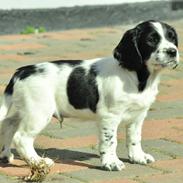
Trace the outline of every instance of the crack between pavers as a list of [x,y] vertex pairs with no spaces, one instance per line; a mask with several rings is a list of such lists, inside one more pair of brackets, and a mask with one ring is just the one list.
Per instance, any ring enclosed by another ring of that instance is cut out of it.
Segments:
[[178,141],[166,138],[160,138],[160,140],[164,140],[165,141],[174,143],[179,144],[181,144],[182,146],[183,143],[179,142]]
[[166,155],[173,159],[177,159],[182,157],[175,154],[170,153],[159,149],[153,148],[151,148],[152,151],[160,153],[164,155]]

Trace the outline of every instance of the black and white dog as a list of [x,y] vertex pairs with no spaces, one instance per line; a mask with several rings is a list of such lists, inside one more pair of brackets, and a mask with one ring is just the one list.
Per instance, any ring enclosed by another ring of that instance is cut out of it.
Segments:
[[[98,121],[99,131],[99,151],[101,158],[102,166],[107,170],[120,170],[124,168],[123,162],[119,160],[116,153],[117,141],[117,131],[118,127],[121,122],[127,122],[127,139],[126,137],[129,158],[131,162],[142,164],[146,164],[154,161],[153,157],[142,150],[141,143],[141,131],[143,122],[152,103],[153,103],[158,92],[158,86],[160,73],[165,67],[174,68],[179,64],[178,39],[175,30],[168,24],[153,20],[141,23],[134,28],[127,31],[122,38],[113,53],[113,57],[107,58],[100,58],[89,60],[74,60],[70,61],[66,60],[41,63],[35,65],[31,65],[19,68],[11,79],[5,90],[0,111],[0,123],[1,127],[0,136],[0,147],[1,151],[0,158],[4,161],[10,161],[14,158],[10,151],[10,145],[13,142],[18,152],[27,162],[44,160],[36,152],[33,146],[34,140],[41,130],[45,128],[54,115],[59,119],[63,117],[70,117],[89,118]],[[45,163],[51,166],[54,162],[48,158],[44,158]]]

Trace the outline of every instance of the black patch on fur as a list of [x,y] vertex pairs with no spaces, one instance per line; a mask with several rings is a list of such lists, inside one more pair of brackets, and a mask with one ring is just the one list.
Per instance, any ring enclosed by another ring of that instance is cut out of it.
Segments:
[[39,74],[45,72],[44,68],[40,68],[35,65],[27,65],[29,66],[25,66],[17,69],[15,73],[11,79],[9,83],[6,88],[4,93],[8,95],[12,95],[13,94],[13,90],[14,84],[15,83],[17,79],[22,80],[23,80],[34,74]]
[[145,88],[147,83],[148,78],[150,74],[146,66],[144,66],[141,70],[137,71],[137,77],[139,82],[138,85],[138,89],[141,93]]
[[9,162],[8,157],[2,157],[4,158],[0,158],[0,162],[6,164],[10,163]]
[[119,65],[120,65],[124,68],[126,68],[131,71],[137,70],[140,69],[142,62],[142,58],[140,53],[138,49],[137,43],[138,29],[134,28],[135,29],[131,29],[126,32],[117,46],[114,50],[114,58],[115,58],[119,61]]
[[169,25],[165,23],[162,23],[163,28],[166,39],[173,43],[178,47],[178,36],[174,28]]
[[106,154],[107,153],[103,151],[101,152],[100,153],[101,156]]
[[12,77],[7,86],[5,89],[4,93],[7,95],[12,95],[13,93],[14,81],[14,77]]
[[105,135],[105,141],[107,142],[111,141],[111,140],[113,137],[113,135]]
[[67,64],[71,66],[75,66],[79,65],[84,61],[80,60],[59,60],[55,61],[50,62],[57,65]]
[[[19,79],[22,80],[23,80],[32,75],[33,73],[34,75],[37,71],[36,67],[37,68],[35,65],[27,65],[29,66],[25,66],[18,69],[17,70],[14,76]],[[42,73],[42,70],[41,71]]]
[[92,110],[94,112],[96,112],[96,109],[99,98],[98,88],[97,87],[96,78],[97,72],[95,68],[95,65],[93,65],[90,69],[88,73],[86,73],[86,70],[82,67],[76,67],[72,72],[69,77],[67,85],[67,93],[70,104],[74,106],[74,108],[79,109],[83,109],[88,108]]
[[151,21],[147,21],[142,23],[138,25],[134,28],[129,30],[126,32],[117,46],[114,50],[114,58],[116,58],[121,66],[131,71],[137,71],[142,69],[151,55],[156,49],[161,39],[161,38],[158,32],[156,31],[151,22],[155,22],[152,19]]
[[[146,66],[146,63],[150,57],[152,53],[156,50],[161,40],[161,36],[159,34],[155,29],[152,24],[148,21],[149,22],[145,22],[137,26],[138,29],[140,29],[140,31],[137,43],[140,54],[141,52],[142,62],[142,68],[144,67],[144,63]],[[151,22],[153,22],[152,20]]]
[[105,127],[102,129],[105,130],[105,131],[109,129]]
[[23,67],[19,68],[18,68],[13,77],[16,78],[20,79],[18,80],[23,80],[27,78],[32,75],[37,74],[44,73],[45,71],[45,69],[44,68],[40,68],[35,65],[30,65],[26,66]]

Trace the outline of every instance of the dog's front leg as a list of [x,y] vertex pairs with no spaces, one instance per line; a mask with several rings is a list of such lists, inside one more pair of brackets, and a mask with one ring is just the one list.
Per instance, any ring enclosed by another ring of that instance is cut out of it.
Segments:
[[149,154],[145,153],[142,149],[141,142],[141,134],[143,122],[146,115],[146,112],[145,112],[139,116],[134,122],[129,124],[126,129],[126,143],[128,151],[128,155],[130,160],[132,163],[145,164],[150,163],[155,161],[153,157]]
[[122,161],[120,161],[116,154],[117,142],[117,130],[119,123],[120,119],[119,121],[114,120],[114,118],[112,119],[103,120],[100,124],[99,127],[99,149],[102,165],[105,170],[114,171],[118,171],[122,170],[125,166]]

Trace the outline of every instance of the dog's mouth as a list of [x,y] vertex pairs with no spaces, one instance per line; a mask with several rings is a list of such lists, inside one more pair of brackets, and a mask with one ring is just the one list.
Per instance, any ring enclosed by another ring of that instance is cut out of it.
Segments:
[[178,64],[177,60],[170,60],[172,61],[162,62],[157,62],[153,64],[154,66],[163,68],[167,68],[167,67],[172,69],[176,69],[179,64]]

